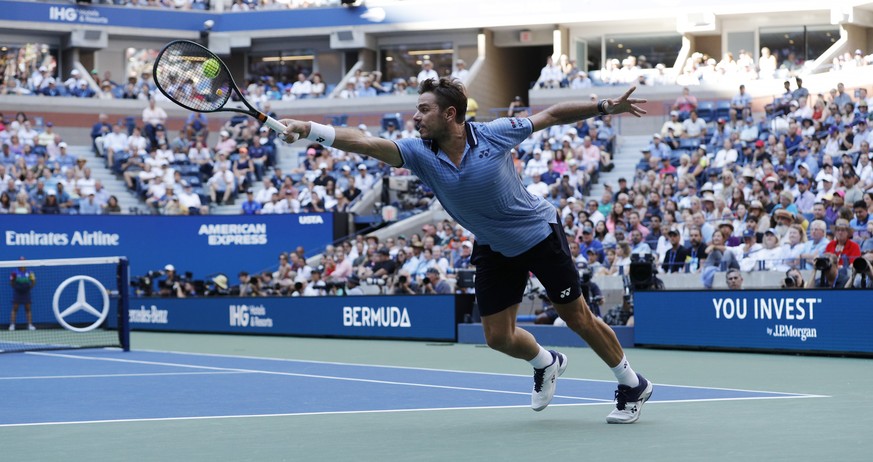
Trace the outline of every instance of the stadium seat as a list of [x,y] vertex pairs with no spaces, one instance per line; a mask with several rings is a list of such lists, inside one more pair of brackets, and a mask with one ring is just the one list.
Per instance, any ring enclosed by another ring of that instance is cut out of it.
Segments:
[[388,124],[393,122],[395,127],[398,129],[403,129],[403,122],[400,113],[391,113],[383,115],[381,123],[381,129],[386,132]]
[[727,120],[729,116],[730,106],[730,101],[725,99],[724,101],[720,101],[716,103],[714,121],[720,118]]
[[347,126],[348,115],[344,114],[340,114],[338,115],[330,115],[325,117],[325,119],[330,125],[337,126]]
[[697,111],[699,117],[708,123],[714,122],[715,118],[714,103],[709,101],[703,101],[698,104]]

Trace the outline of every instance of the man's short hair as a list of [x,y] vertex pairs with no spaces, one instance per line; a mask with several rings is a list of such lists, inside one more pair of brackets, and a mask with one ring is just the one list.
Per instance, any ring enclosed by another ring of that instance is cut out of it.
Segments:
[[467,96],[463,85],[456,79],[443,77],[438,80],[434,79],[428,79],[420,84],[419,95],[430,92],[435,95],[437,104],[442,111],[450,107],[455,107],[456,111],[455,122],[460,123],[464,122],[467,109]]

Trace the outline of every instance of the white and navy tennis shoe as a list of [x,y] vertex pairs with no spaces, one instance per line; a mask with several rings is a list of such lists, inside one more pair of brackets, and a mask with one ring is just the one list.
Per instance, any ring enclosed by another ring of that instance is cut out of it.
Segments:
[[541,411],[547,407],[555,394],[557,378],[563,374],[567,366],[567,357],[563,354],[550,349],[553,359],[552,364],[542,369],[534,369],[534,385],[531,398],[531,406],[534,411]]
[[619,385],[615,393],[616,408],[607,417],[607,422],[611,424],[628,424],[636,422],[639,418],[643,404],[649,399],[653,391],[653,384],[637,373],[640,384],[636,387],[632,388],[626,385]]

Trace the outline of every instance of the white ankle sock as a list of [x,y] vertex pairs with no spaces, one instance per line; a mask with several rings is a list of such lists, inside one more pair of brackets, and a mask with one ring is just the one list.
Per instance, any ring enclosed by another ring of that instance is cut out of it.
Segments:
[[619,364],[615,367],[611,368],[619,384],[626,385],[632,388],[637,387],[640,382],[634,370],[630,366],[626,356],[623,356]]
[[536,369],[542,369],[547,367],[551,365],[555,359],[549,351],[540,346],[539,349],[539,353],[531,360],[528,362]]

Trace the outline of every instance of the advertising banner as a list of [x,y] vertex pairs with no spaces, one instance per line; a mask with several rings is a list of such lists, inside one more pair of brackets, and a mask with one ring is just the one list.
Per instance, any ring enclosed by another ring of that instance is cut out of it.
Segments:
[[417,296],[347,296],[325,297],[224,297],[177,299],[165,298],[132,298],[130,305],[130,330],[289,335],[364,338],[419,339],[454,341],[456,337],[455,308],[455,297],[451,295]]
[[233,282],[240,270],[257,271],[276,266],[280,252],[292,251],[298,246],[302,246],[310,253],[321,251],[333,239],[333,215],[328,213],[316,214],[281,215],[155,216],[132,215],[96,216],[5,215],[0,226],[0,260],[16,260],[23,256],[28,259],[115,256],[125,256],[129,258],[131,276],[136,277],[151,271],[161,270],[168,264],[172,264],[178,273],[192,272],[195,279],[203,279],[217,273],[225,273]]
[[638,292],[634,294],[635,344],[642,345],[677,346],[776,351],[840,352],[866,354],[873,354],[873,335],[869,332],[873,324],[873,314],[868,292],[853,290],[770,290],[724,291],[702,291]]

